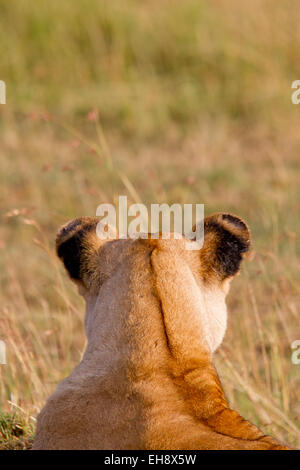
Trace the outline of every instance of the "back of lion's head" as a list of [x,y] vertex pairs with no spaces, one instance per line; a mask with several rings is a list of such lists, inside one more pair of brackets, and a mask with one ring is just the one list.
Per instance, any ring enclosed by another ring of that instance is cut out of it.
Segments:
[[[83,294],[87,302],[87,316],[91,317],[88,311],[94,308],[96,302],[101,302],[101,294],[108,295],[106,285],[110,285],[111,297],[116,309],[121,308],[125,317],[131,303],[135,302],[135,311],[146,295],[145,291],[150,292],[149,303],[155,302],[160,304],[162,311],[171,310],[167,316],[174,323],[168,325],[167,332],[173,339],[168,338],[175,352],[178,339],[174,333],[177,328],[181,341],[187,340],[186,349],[194,347],[192,339],[200,336],[210,351],[214,351],[222,341],[226,327],[226,314],[225,297],[228,291],[230,281],[239,271],[242,259],[250,246],[250,233],[246,224],[239,218],[230,214],[217,213],[204,219],[204,244],[200,250],[187,250],[188,239],[128,239],[102,240],[97,237],[96,229],[99,219],[91,217],[81,217],[66,224],[58,233],[56,243],[58,255],[62,260],[71,278],[79,286],[79,292]],[[175,354],[184,356],[188,353],[182,349]],[[147,280],[139,272],[149,271]],[[139,314],[144,315],[142,307]],[[179,319],[176,324],[176,314]],[[119,297],[120,302],[115,301]],[[91,324],[91,318],[87,322]]]

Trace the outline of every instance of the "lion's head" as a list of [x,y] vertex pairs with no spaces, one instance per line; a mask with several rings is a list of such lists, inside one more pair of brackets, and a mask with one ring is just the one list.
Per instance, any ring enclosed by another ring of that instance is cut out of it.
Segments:
[[[230,214],[218,213],[205,218],[204,223],[204,244],[200,250],[186,250],[188,240],[166,239],[128,239],[102,240],[97,237],[96,229],[99,219],[91,217],[81,217],[66,224],[59,232],[56,239],[57,253],[62,260],[71,278],[77,285],[87,304],[86,326],[88,335],[95,328],[94,319],[105,314],[104,323],[109,324],[109,311],[114,317],[117,312],[122,312],[123,320],[128,317],[134,326],[134,317],[139,324],[144,316],[146,326],[151,316],[156,317],[155,313],[170,310],[170,319],[166,320],[171,330],[170,322],[175,321],[177,310],[179,323],[185,322],[185,329],[195,336],[197,331],[210,350],[214,351],[222,341],[226,327],[226,316],[225,297],[228,291],[230,281],[239,271],[241,262],[250,245],[250,234],[247,225],[239,218]],[[167,326],[166,330],[167,340],[172,343]],[[116,328],[116,319],[112,319],[111,328]],[[100,305],[108,305],[104,314]],[[183,325],[179,326],[183,334]],[[135,318],[131,310],[136,312]]]

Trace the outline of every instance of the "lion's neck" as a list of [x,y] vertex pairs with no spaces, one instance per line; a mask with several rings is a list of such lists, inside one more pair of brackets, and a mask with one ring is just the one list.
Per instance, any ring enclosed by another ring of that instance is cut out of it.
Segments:
[[213,352],[221,345],[226,331],[227,323],[227,309],[224,294],[218,290],[211,289],[201,293],[203,300],[199,314],[201,317],[201,321],[205,330],[207,339],[211,352]]

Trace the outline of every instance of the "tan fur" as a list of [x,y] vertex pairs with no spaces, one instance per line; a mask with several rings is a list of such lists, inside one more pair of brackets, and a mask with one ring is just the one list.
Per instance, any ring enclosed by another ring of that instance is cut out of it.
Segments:
[[[205,243],[201,251],[189,251],[185,249],[186,240],[125,240],[101,241],[94,235],[97,219],[83,218],[67,225],[59,234],[57,240],[58,252],[78,286],[86,301],[85,325],[88,344],[81,362],[68,377],[62,381],[39,415],[34,449],[281,449],[285,448],[230,409],[212,362],[212,354],[220,344],[225,333],[227,316],[225,300],[231,278],[228,274],[233,268],[228,257],[223,259],[222,246],[229,254],[237,246],[249,247],[250,235],[247,227],[240,225],[237,218],[227,221],[228,215],[217,214],[206,219]],[[72,246],[77,246],[80,253],[72,258]]]

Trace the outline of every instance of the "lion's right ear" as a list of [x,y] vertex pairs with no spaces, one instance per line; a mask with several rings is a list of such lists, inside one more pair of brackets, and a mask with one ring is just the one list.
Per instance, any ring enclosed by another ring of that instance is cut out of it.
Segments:
[[85,285],[89,273],[91,272],[94,264],[93,258],[98,251],[102,241],[97,237],[96,228],[99,221],[98,217],[81,217],[73,220],[63,226],[58,233],[56,239],[56,251],[58,256],[63,262],[66,269],[72,280],[81,282]]
[[248,227],[244,221],[238,217],[234,215],[226,213],[218,213],[204,218],[204,243],[203,247],[200,251],[200,256],[202,268],[202,277],[209,279],[216,275],[221,280],[232,277],[237,274],[240,268],[241,261],[250,248],[250,232]]

